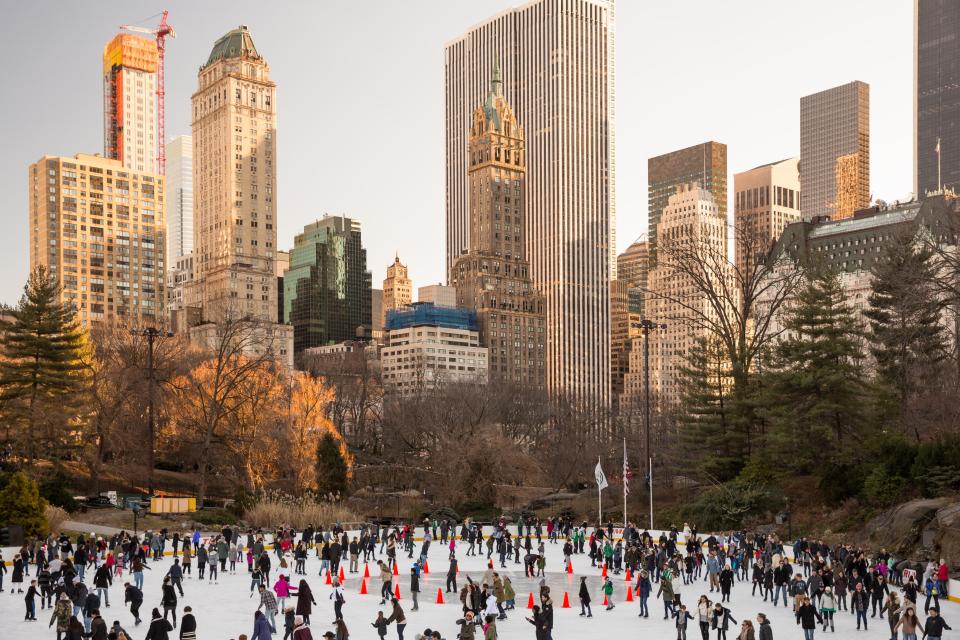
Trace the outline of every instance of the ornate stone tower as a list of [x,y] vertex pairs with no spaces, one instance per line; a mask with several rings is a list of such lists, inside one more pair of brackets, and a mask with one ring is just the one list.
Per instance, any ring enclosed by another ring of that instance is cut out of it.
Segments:
[[483,104],[473,112],[469,140],[469,243],[467,251],[453,261],[452,284],[456,287],[458,305],[475,310],[478,316],[481,344],[489,348],[489,381],[541,388],[545,385],[545,319],[543,298],[534,288],[530,277],[525,245],[524,201],[526,156],[524,133],[504,95],[500,68],[497,62],[493,70],[489,91]]

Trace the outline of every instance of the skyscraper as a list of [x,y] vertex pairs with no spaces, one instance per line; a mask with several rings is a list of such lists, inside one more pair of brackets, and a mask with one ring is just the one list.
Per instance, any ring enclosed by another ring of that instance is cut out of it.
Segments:
[[274,260],[276,248],[276,85],[270,80],[268,64],[258,52],[246,26],[240,26],[217,40],[198,75],[198,89],[192,96],[193,118],[195,211],[194,224],[194,264],[200,288],[204,320],[215,322],[226,317],[246,317],[271,322],[277,322],[277,293]]
[[387,312],[410,305],[412,301],[412,282],[408,275],[407,267],[399,261],[399,256],[395,256],[395,262],[387,268],[387,276],[383,283],[381,308],[383,316],[380,325],[385,327]]
[[765,257],[786,226],[801,219],[800,206],[799,158],[792,158],[766,164],[734,175],[734,245],[736,266],[746,281],[751,279],[746,269],[749,260],[756,261]]
[[284,321],[294,327],[294,355],[299,356],[304,349],[371,336],[371,273],[367,270],[366,251],[363,247],[360,222],[343,216],[326,216],[317,222],[306,225],[302,233],[295,236],[294,246],[289,255],[290,265],[283,277]]
[[95,155],[78,154],[74,157],[44,156],[28,168],[31,270],[43,264],[60,283],[62,299],[73,302],[83,325],[101,321],[112,321],[132,327],[140,325],[157,326],[165,320],[165,264],[164,178],[156,174],[126,169],[119,161]]
[[[649,245],[646,240],[637,240],[622,253],[617,256],[617,279],[625,282],[629,290],[641,293],[647,288],[647,278],[650,266]],[[634,297],[631,292],[631,299]]]
[[475,110],[469,137],[470,232],[467,251],[455,260],[452,267],[451,284],[456,287],[457,305],[476,311],[481,344],[489,349],[489,379],[493,381],[539,389],[544,388],[544,327],[545,321],[543,297],[532,285],[526,253],[524,209],[526,156],[524,131],[503,95],[501,72],[498,64],[494,69],[487,98]]
[[960,58],[960,3],[953,0],[914,0],[914,75],[914,190],[920,198],[943,185],[960,191],[960,66],[957,62]]
[[822,216],[838,219],[852,216],[856,210],[868,207],[870,203],[870,181],[869,86],[860,80],[802,97],[800,129],[801,139],[800,170],[801,196],[801,212],[805,219]]
[[726,144],[711,141],[674,151],[648,159],[648,244],[649,258],[652,262],[656,260],[656,252],[658,227],[663,211],[680,186],[696,183],[712,194],[720,215],[725,219],[727,215],[727,149]]
[[166,175],[167,195],[167,265],[172,266],[178,258],[191,253],[193,249],[193,224],[194,206],[193,183],[193,149],[192,136],[183,135],[175,138],[166,145],[167,171]]
[[119,34],[104,46],[103,56],[104,92],[104,153],[106,157],[119,160],[125,168],[142,172],[157,173],[158,140],[157,125],[157,79],[158,51],[155,41],[139,36],[128,34]]
[[503,92],[526,133],[526,201],[523,211],[527,234],[526,245],[532,280],[546,299],[547,388],[606,405],[610,398],[609,333],[609,279],[615,275],[615,214],[614,3],[610,0],[535,0],[521,7],[507,10],[471,28],[445,47],[446,206],[448,279],[455,259],[470,247],[469,134],[474,107],[483,102],[489,87],[489,71],[499,59],[503,73]]
[[[651,333],[650,358],[651,403],[664,407],[676,405],[681,396],[679,377],[687,355],[698,339],[708,335],[700,318],[717,318],[715,310],[706,296],[700,295],[691,275],[661,261],[649,271],[649,288],[645,295],[644,309],[650,317],[667,325],[665,329]],[[679,186],[662,211],[659,229],[661,241],[682,246],[695,246],[700,255],[727,256],[726,217],[710,192],[695,184]],[[625,375],[623,405],[642,404],[644,389],[643,348],[633,348],[629,355],[629,372]],[[710,270],[709,278],[730,278],[730,273],[725,270]]]

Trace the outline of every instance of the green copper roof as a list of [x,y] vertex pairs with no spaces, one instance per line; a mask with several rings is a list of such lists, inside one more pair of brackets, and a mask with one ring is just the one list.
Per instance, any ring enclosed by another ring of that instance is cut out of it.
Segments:
[[242,57],[246,56],[259,57],[251,36],[246,25],[242,25],[238,28],[230,31],[216,41],[205,65],[203,66],[208,66],[218,60],[222,59]]
[[493,121],[495,130],[500,131],[502,126],[499,113],[496,108],[495,103],[496,98],[503,95],[502,82],[502,76],[499,59],[499,55],[497,55],[492,69],[490,88],[487,95],[484,106],[484,110],[485,116],[488,121]]

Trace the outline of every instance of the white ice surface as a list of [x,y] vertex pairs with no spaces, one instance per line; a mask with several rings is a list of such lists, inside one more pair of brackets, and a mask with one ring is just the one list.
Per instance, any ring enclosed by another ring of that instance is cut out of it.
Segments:
[[[662,600],[649,599],[650,618],[638,619],[639,601],[624,602],[626,585],[623,575],[613,576],[616,608],[607,612],[602,605],[600,570],[591,568],[587,555],[574,555],[572,577],[564,572],[561,544],[546,544],[547,580],[554,598],[555,622],[553,637],[557,640],[579,639],[616,640],[623,638],[677,638],[673,621],[664,621]],[[235,574],[220,575],[219,585],[192,578],[184,580],[185,596],[178,601],[178,617],[186,605],[191,606],[198,622],[198,640],[234,640],[242,633],[251,635],[258,597],[249,598],[250,579],[244,563]],[[401,555],[399,580],[402,604],[408,621],[403,638],[410,640],[427,628],[440,630],[445,640],[455,640],[458,628],[454,621],[463,616],[458,596],[445,593],[446,605],[435,605],[437,589],[444,587],[447,565],[447,549],[436,542],[431,545],[428,564],[431,572],[421,578],[420,611],[410,612],[409,572],[412,561]],[[380,577],[375,562],[370,563],[369,595],[359,595],[363,565],[361,561],[359,574],[346,574],[344,615],[352,640],[377,639],[376,630],[370,626],[379,609],[389,616],[389,606],[379,606]],[[162,577],[172,561],[168,555],[160,563],[149,563],[153,571],[146,571],[140,627],[134,627],[132,615],[123,604],[123,584],[127,574],[110,589],[111,606],[101,610],[108,627],[117,619],[133,636],[133,640],[144,640],[152,607],[159,607]],[[37,609],[38,622],[25,622],[23,595],[10,593],[10,573],[5,576],[0,602],[0,640],[55,639],[55,631],[47,627],[50,611]],[[804,638],[789,608],[774,606],[750,595],[751,584],[735,582],[728,607],[738,622],[747,617],[754,621],[759,611],[769,615],[775,640]],[[538,579],[523,578],[523,566],[508,560],[507,569],[497,571],[503,576],[509,576],[517,593],[517,609],[509,612],[509,620],[498,621],[499,639],[534,639],[534,628],[524,619],[529,613],[525,607],[531,591],[538,602]],[[333,630],[333,602],[327,598],[332,590],[318,574],[320,561],[311,554],[307,564],[307,578],[317,602],[311,622],[314,640],[322,640],[323,631]],[[836,633],[815,631],[819,640],[887,640],[890,636],[886,619],[871,619],[869,632],[856,631],[855,618],[848,612],[836,613]],[[478,582],[486,567],[486,556],[466,557],[467,544],[457,543],[457,553],[461,571],[457,586],[465,584],[465,573]],[[578,594],[580,576],[586,574],[593,598],[593,619],[580,618]],[[710,594],[707,583],[701,581],[693,585],[676,585],[684,603],[691,608],[702,593],[719,600],[719,594]],[[946,621],[958,631],[946,632],[945,639],[960,638],[960,604],[940,602]],[[688,640],[701,640],[695,619],[688,628]],[[569,593],[571,609],[561,609],[564,590]],[[281,640],[283,634],[282,617],[278,615],[276,640]],[[732,624],[727,637],[735,640],[740,626]],[[271,582],[275,580],[277,560],[272,554]],[[390,625],[388,640],[398,636],[394,625]],[[90,586],[93,575],[88,571],[86,583]],[[178,627],[170,638],[180,638]],[[295,585],[301,576],[292,575]],[[709,640],[717,640],[715,630]]]

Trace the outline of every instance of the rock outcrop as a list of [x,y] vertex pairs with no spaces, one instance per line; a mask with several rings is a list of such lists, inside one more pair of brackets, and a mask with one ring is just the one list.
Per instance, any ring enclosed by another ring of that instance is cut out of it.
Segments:
[[873,548],[884,548],[897,555],[915,561],[922,561],[944,557],[951,566],[960,565],[960,499],[952,497],[913,500],[899,505],[881,514],[868,522],[860,539],[866,539]]

